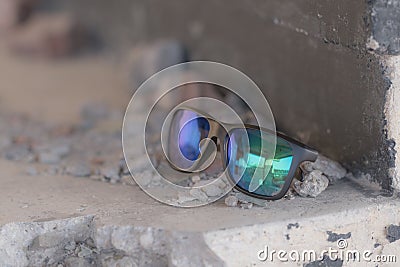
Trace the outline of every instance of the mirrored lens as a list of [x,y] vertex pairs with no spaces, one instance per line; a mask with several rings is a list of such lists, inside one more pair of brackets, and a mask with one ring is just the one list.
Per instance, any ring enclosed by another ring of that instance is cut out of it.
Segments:
[[169,145],[168,152],[170,161],[178,168],[186,169],[190,168],[194,161],[198,159],[201,153],[200,148],[200,141],[208,137],[210,126],[208,120],[195,112],[190,110],[178,110],[172,119],[169,140]]
[[267,145],[273,141],[274,136],[265,132],[261,135],[260,130],[254,129],[234,129],[230,134],[227,145],[227,157],[228,163],[227,170],[234,181],[240,188],[249,191],[250,183],[253,177],[258,180],[259,187],[252,193],[264,196],[273,196],[279,193],[285,184],[285,180],[291,168],[293,157],[293,152],[290,144],[284,139],[277,137],[276,142],[276,148],[275,155],[269,155],[268,151],[261,151],[261,143],[265,142],[267,148],[271,146]]
[[198,117],[191,119],[185,124],[183,126],[179,134],[179,147],[182,154],[188,159],[193,161],[199,158],[200,154],[200,149],[199,145],[201,140],[207,137],[209,132],[210,126],[206,118]]

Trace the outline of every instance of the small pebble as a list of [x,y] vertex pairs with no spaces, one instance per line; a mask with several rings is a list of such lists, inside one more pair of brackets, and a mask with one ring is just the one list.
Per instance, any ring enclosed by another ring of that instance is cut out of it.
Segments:
[[[89,238],[85,240],[85,242],[88,246],[94,248],[92,247],[96,247],[95,243],[93,239],[89,237]],[[95,249],[92,249],[92,251],[95,251]]]
[[29,166],[26,170],[26,174],[31,176],[35,176],[38,175],[39,172],[38,171],[35,167],[31,166]]
[[141,186],[147,187],[145,186],[147,186],[152,182],[153,176],[151,171],[148,170],[141,173],[135,174],[134,177],[135,181]]
[[89,256],[93,253],[91,249],[86,246],[82,244],[80,246],[80,250],[77,255],[77,256],[81,258],[85,258]]
[[70,251],[74,251],[76,247],[76,243],[72,241],[70,242],[66,245],[64,249]]
[[29,159],[32,157],[28,146],[23,144],[24,145],[12,145],[5,149],[5,157],[7,160],[20,161],[30,161]]
[[85,164],[81,163],[76,165],[67,166],[66,170],[65,170],[67,174],[77,177],[87,177],[91,175],[91,170],[89,166]]
[[48,151],[43,151],[38,154],[38,160],[40,163],[47,164],[55,164],[59,163],[61,159],[59,155]]
[[89,177],[91,180],[98,181],[102,181],[102,178],[104,178],[100,175],[92,175]]
[[196,183],[200,181],[201,179],[199,175],[195,175],[191,177],[191,181],[194,183]]
[[176,201],[178,204],[182,204],[184,203],[193,201],[197,199],[197,198],[190,195],[186,193],[180,192],[178,192],[178,197]]
[[247,195],[240,192],[236,192],[235,195],[238,198],[239,202],[246,203],[251,203],[258,206],[262,207],[266,207],[268,202],[269,201],[257,198],[252,197]]
[[253,207],[253,203],[241,203],[240,206],[242,209],[251,209]]
[[118,181],[120,179],[119,172],[116,168],[110,167],[108,168],[103,168],[101,171],[101,173],[103,176],[111,181]]
[[130,175],[130,173],[127,165],[125,159],[121,159],[119,162],[119,167],[121,171],[121,174],[124,175]]
[[202,202],[206,202],[208,199],[207,195],[204,192],[197,188],[192,188],[189,192],[189,194],[198,200],[200,200]]
[[215,197],[219,196],[223,194],[223,192],[217,185],[213,184],[209,184],[205,186],[200,189],[204,192],[205,192],[208,197]]
[[35,149],[37,150],[38,160],[40,163],[49,164],[56,164],[60,162],[62,158],[68,155],[70,151],[70,146],[66,144],[62,144],[58,145],[49,145]]
[[131,170],[134,170],[136,172],[141,172],[146,171],[149,166],[148,159],[145,157],[140,157],[134,160],[130,160],[129,162],[129,166],[131,167]]
[[54,175],[58,174],[59,170],[59,167],[57,166],[51,165],[53,166],[49,166],[46,170],[46,174],[49,175]]
[[337,162],[330,159],[322,155],[318,155],[317,161],[313,162],[305,162],[301,164],[301,168],[305,173],[309,173],[315,170],[321,171],[329,180],[332,183],[346,176],[347,172],[348,171]]
[[123,185],[137,185],[136,183],[130,174],[126,175],[121,176],[121,179],[120,180]]
[[305,175],[303,181],[295,181],[293,188],[300,196],[305,197],[309,196],[310,197],[315,197],[317,196],[325,190],[329,184],[329,179],[325,176],[324,176],[322,172],[318,170],[315,170],[310,173]]
[[60,157],[64,157],[68,155],[70,151],[70,145],[66,144],[61,144],[59,145],[51,146],[49,149],[51,152],[59,156]]
[[225,200],[225,204],[230,207],[236,207],[238,204],[238,199],[234,196],[231,195],[231,196],[226,197]]

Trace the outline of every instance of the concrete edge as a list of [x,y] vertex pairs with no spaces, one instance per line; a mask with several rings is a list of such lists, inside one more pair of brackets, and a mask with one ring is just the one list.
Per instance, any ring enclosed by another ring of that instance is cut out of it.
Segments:
[[[294,262],[290,260],[286,262],[279,261],[276,256],[274,261],[270,257],[264,261],[258,258],[260,251],[273,250],[284,250],[288,253],[293,250],[300,252],[307,250],[317,251],[317,256],[322,252],[331,248],[341,251],[356,250],[360,252],[367,250],[371,251],[371,258],[383,255],[387,256],[396,255],[396,261],[400,263],[400,241],[389,240],[387,227],[394,225],[399,228],[400,216],[396,211],[400,209],[400,204],[397,198],[391,198],[387,202],[357,209],[346,210],[335,214],[330,214],[309,218],[303,218],[276,223],[264,224],[205,233],[205,240],[209,247],[229,266],[265,266],[269,264],[276,266],[328,266],[360,266],[340,260],[331,264],[324,265],[322,260],[318,258],[303,262],[298,261]],[[376,266],[376,262],[367,263],[361,259],[361,266]],[[344,240],[346,247],[342,249],[338,249],[339,240]],[[397,266],[395,265],[378,265],[382,266]],[[240,252],[240,257],[235,256]]]
[[391,187],[398,192],[400,191],[400,157],[397,155],[400,150],[400,108],[399,110],[400,99],[400,23],[398,19],[400,15],[400,0],[387,1],[385,0],[374,0],[369,2],[370,36],[367,41],[366,46],[367,50],[376,56],[381,63],[383,75],[387,82],[384,110],[383,114],[385,122],[384,128],[386,141],[386,148],[388,151],[389,157],[393,159],[389,163],[388,175],[391,179]]
[[385,75],[390,82],[390,86],[386,92],[385,115],[386,123],[387,139],[392,141],[388,149],[392,150],[394,157],[394,166],[391,166],[389,173],[392,179],[392,186],[396,191],[400,192],[400,157],[397,155],[400,150],[400,56],[382,56],[382,60],[385,67],[386,65],[386,71]]
[[[132,225],[99,225],[93,215],[83,216],[59,220],[40,222],[24,222],[10,223],[0,227],[0,266],[57,266],[61,264],[65,266],[164,266],[264,266],[272,259],[260,260],[257,254],[267,246],[272,250],[300,251],[313,250],[318,254],[329,248],[338,249],[338,240],[344,239],[348,250],[370,250],[372,256],[385,255],[398,255],[397,261],[400,262],[400,214],[396,211],[400,210],[400,201],[397,197],[386,198],[380,197],[369,205],[358,208],[346,208],[339,212],[310,217],[301,217],[295,216],[293,220],[288,220],[201,232],[187,232]],[[316,264],[322,260],[318,258],[303,262],[280,262],[275,258],[274,266],[287,265]],[[396,232],[391,234],[387,231],[391,226]],[[342,261],[340,265],[326,265],[329,266],[345,266]]]
[[63,266],[185,266],[189,267],[204,266],[225,266],[224,262],[207,246],[201,233],[192,233],[166,230],[147,227],[130,225],[122,226],[98,226],[94,215],[83,216],[58,220],[41,222],[23,222],[9,223],[0,227],[0,266],[59,266],[59,263]]

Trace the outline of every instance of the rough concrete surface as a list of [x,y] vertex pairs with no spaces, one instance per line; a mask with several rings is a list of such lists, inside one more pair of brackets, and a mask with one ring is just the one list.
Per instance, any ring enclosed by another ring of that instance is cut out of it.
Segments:
[[[251,209],[227,207],[222,200],[214,204],[194,209],[186,209],[170,207],[157,202],[148,196],[137,186],[114,185],[90,180],[86,178],[77,178],[66,176],[28,176],[21,171],[21,166],[17,166],[11,162],[0,160],[0,166],[4,174],[0,193],[3,197],[0,213],[8,216],[0,216],[0,241],[0,265],[11,266],[45,265],[86,266],[90,264],[113,266],[117,264],[131,266],[262,266],[266,263],[257,259],[257,252],[270,244],[272,249],[313,249],[320,250],[328,245],[336,246],[331,237],[332,233],[345,234],[351,248],[373,248],[375,243],[380,243],[382,249],[387,243],[385,226],[399,223],[400,219],[395,211],[399,209],[398,199],[381,197],[378,187],[369,187],[358,180],[342,180],[331,186],[322,194],[315,199],[299,198],[270,202],[264,207],[255,206]],[[239,250],[242,256],[236,257]],[[381,250],[374,250],[378,255]]]
[[[36,131],[45,125],[35,121],[22,121],[30,130],[26,136],[12,133],[13,139],[2,138],[1,145],[5,160],[0,158],[1,179],[0,196],[0,266],[13,266],[264,266],[270,263],[258,259],[259,251],[266,248],[292,250],[314,249],[319,252],[330,247],[337,248],[337,241],[345,240],[348,249],[371,250],[374,255],[399,255],[399,198],[383,196],[379,186],[360,179],[338,177],[346,174],[344,168],[332,173],[331,163],[316,162],[327,169],[316,176],[327,178],[320,184],[334,183],[314,198],[301,198],[291,194],[286,198],[273,202],[251,200],[242,194],[236,194],[207,206],[195,209],[180,209],[161,204],[146,195],[126,174],[120,160],[108,146],[118,140],[116,120],[107,121],[96,128],[101,134],[91,132],[93,122],[102,121],[105,113],[100,106],[86,106],[88,99],[122,109],[129,98],[127,84],[121,83],[119,69],[101,59],[92,57],[56,62],[31,61],[10,59],[7,53],[0,49],[2,73],[1,108],[10,112],[22,112],[38,119],[66,125],[83,121],[75,138],[69,139],[69,127],[46,132]],[[399,157],[394,153],[399,139],[398,123],[398,59],[367,52],[365,46],[368,36],[370,1],[257,1],[249,3],[234,1],[229,5],[216,1],[169,1],[166,5],[158,1],[122,1],[117,5],[108,1],[67,2],[93,26],[102,20],[101,35],[110,39],[151,40],[159,38],[180,38],[193,52],[192,58],[216,60],[238,67],[257,81],[271,101],[280,129],[350,166],[360,167],[387,189],[393,186],[399,190]],[[102,167],[93,169],[83,161],[68,162],[69,156],[99,141],[104,150],[95,152],[103,155],[108,153],[113,159],[91,156],[91,164]],[[303,262],[308,266],[392,266],[397,264],[332,262],[326,258]],[[61,138],[52,143],[43,146],[27,138],[31,134],[44,138],[51,132]],[[375,35],[378,44],[393,52],[392,37]],[[278,263],[276,258],[272,265],[303,266],[302,262]],[[9,118],[2,125],[18,125],[18,119]],[[71,144],[59,144],[65,135]],[[202,177],[190,177],[193,183],[201,181]],[[384,30],[397,30],[382,23]],[[382,119],[384,105],[386,109],[386,121]],[[390,180],[386,174],[389,169],[394,179]],[[396,16],[396,8],[386,14]],[[94,12],[88,15],[85,4]],[[381,73],[388,67],[387,78]],[[315,168],[311,166],[309,172],[315,174]],[[388,137],[382,132],[385,125]],[[215,195],[216,188],[207,194]],[[143,171],[138,159],[138,170]],[[8,137],[6,130],[1,137]]]

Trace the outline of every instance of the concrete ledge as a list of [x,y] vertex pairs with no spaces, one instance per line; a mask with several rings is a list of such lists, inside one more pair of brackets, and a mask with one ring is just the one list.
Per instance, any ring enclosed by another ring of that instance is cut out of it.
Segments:
[[54,265],[61,264],[66,266],[100,264],[111,266],[118,264],[133,266],[260,266],[267,264],[257,259],[257,253],[267,245],[272,249],[300,250],[313,249],[317,251],[336,246],[336,237],[346,237],[349,248],[370,249],[377,255],[384,252],[399,255],[398,241],[391,243],[386,237],[385,226],[399,225],[400,216],[397,212],[400,206],[397,198],[382,196],[378,186],[373,186],[361,180],[346,179],[330,187],[316,199],[302,198],[272,202],[266,208],[256,207],[251,209],[229,208],[221,201],[204,207],[193,209],[174,208],[159,203],[146,196],[137,186],[111,185],[84,178],[60,177],[34,177],[21,174],[21,167],[8,162],[0,161],[0,167],[8,172],[3,178],[1,191],[2,199],[0,223],[0,266]]

